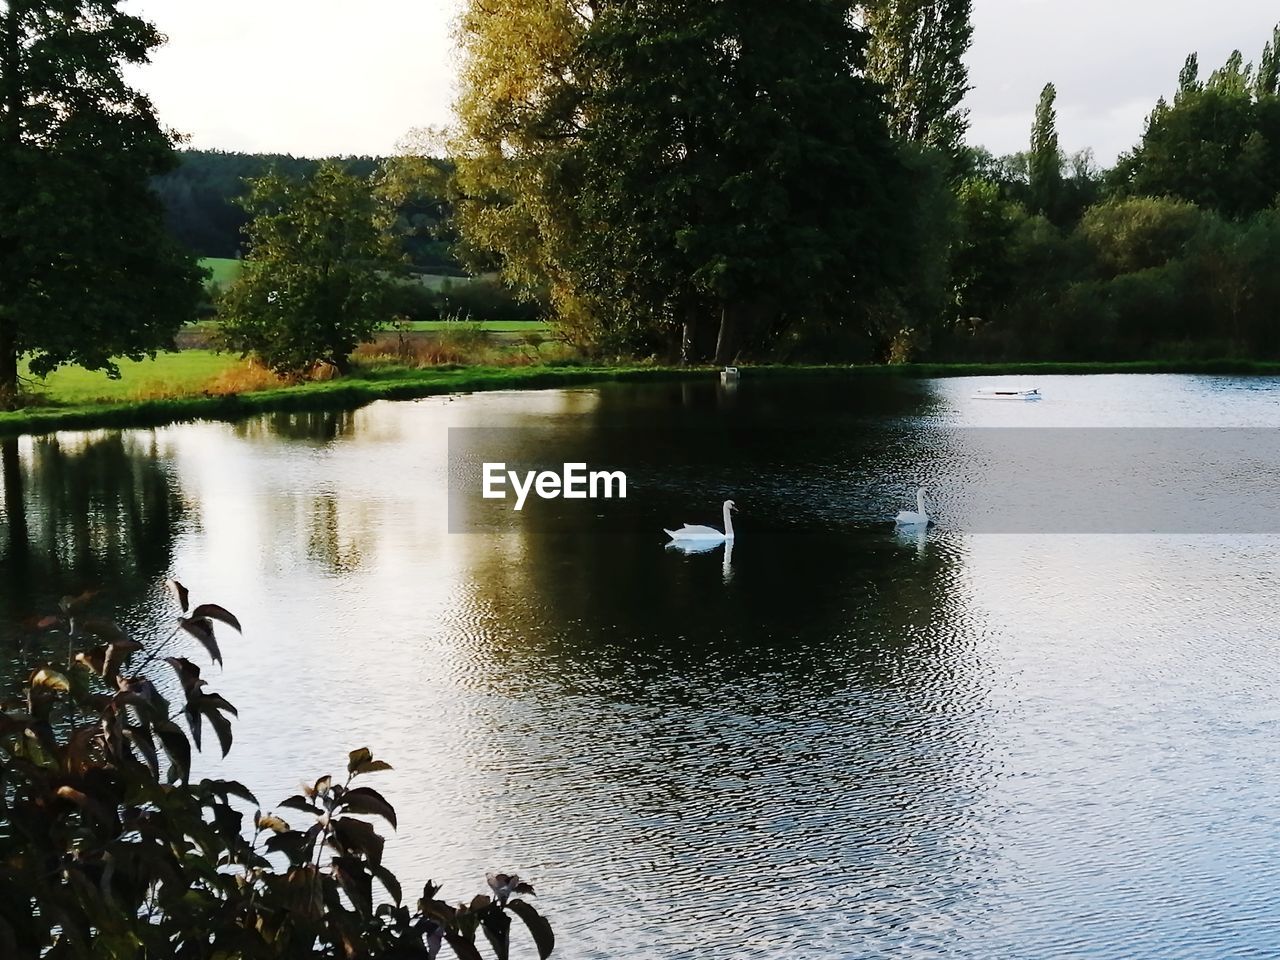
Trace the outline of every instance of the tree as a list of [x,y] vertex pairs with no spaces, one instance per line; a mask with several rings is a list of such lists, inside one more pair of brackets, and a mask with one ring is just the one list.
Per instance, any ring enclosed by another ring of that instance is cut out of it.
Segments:
[[1260,99],[1264,97],[1275,96],[1280,90],[1280,24],[1273,29],[1273,36],[1265,45],[1255,76],[1255,96]]
[[973,178],[962,182],[956,192],[959,233],[952,251],[951,267],[953,308],[955,318],[970,325],[975,321],[989,321],[1011,291],[1011,252],[1016,232],[1026,215],[1018,204],[1002,198],[997,184],[985,179]]
[[28,354],[31,372],[41,376],[61,364],[73,363],[119,376],[113,357],[141,358],[169,345],[176,328],[193,317],[201,294],[201,273],[192,259],[177,248],[164,229],[161,206],[150,189],[151,178],[174,165],[173,136],[161,127],[150,101],[124,82],[123,66],[144,64],[163,39],[151,23],[120,11],[120,0],[9,0],[0,3],[0,403],[11,406],[17,399],[19,357]]
[[1167,198],[1137,197],[1115,199],[1092,207],[1085,215],[1078,228],[1079,235],[1087,241],[1096,259],[1098,271],[1106,278],[1161,267],[1181,257],[1206,220],[1206,214],[1189,202]]
[[954,157],[958,156],[968,125],[968,111],[961,106],[970,88],[964,58],[972,42],[973,30],[971,18],[972,0],[866,0],[861,4],[863,20],[869,35],[867,69],[870,76],[883,86],[888,101],[890,128],[897,138],[934,147]]
[[1162,99],[1148,118],[1141,142],[1118,162],[1111,179],[1119,192],[1129,195],[1173,196],[1233,218],[1246,218],[1273,205],[1280,194],[1280,99],[1274,91],[1279,64],[1276,51],[1280,33],[1278,26],[1256,69],[1237,51],[1201,85],[1194,54],[1180,77],[1179,90],[1171,104]]
[[1050,83],[1043,88],[1035,113],[1028,164],[1031,209],[1052,219],[1057,211],[1062,185],[1062,164],[1063,158],[1056,126],[1056,113],[1055,106],[1057,94],[1054,84]]
[[322,363],[332,364],[341,372],[348,371],[351,352],[390,318],[391,276],[402,264],[390,227],[395,211],[376,195],[372,184],[345,171],[335,162],[325,162],[309,179],[301,181],[274,173],[253,181],[244,203],[254,216],[246,230],[250,250],[245,267],[218,305],[228,342],[281,374],[297,376]]
[[685,347],[688,360],[709,354],[724,363],[746,345],[774,342],[787,325],[850,322],[894,270],[909,270],[895,220],[896,202],[908,188],[903,166],[890,143],[875,88],[861,76],[863,33],[851,21],[847,4],[817,0],[782,5],[756,0],[690,5],[667,0],[584,6],[552,0],[533,3],[474,3],[463,18],[463,91],[453,146],[462,196],[457,200],[463,238],[476,248],[495,252],[508,279],[531,292],[545,287],[561,324],[596,342]]
[[1187,57],[1179,76],[1179,94],[1193,93],[1203,88],[1199,78],[1199,67],[1198,54],[1193,52]]

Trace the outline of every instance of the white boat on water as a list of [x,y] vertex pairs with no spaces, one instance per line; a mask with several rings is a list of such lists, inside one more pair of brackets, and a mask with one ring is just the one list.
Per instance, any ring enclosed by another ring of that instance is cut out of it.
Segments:
[[979,388],[975,394],[973,399],[1000,400],[1036,401],[1044,399],[1036,387],[999,387]]

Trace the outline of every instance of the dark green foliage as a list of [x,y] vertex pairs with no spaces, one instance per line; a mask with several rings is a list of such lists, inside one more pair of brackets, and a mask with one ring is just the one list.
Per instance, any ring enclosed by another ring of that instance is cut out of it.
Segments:
[[[1280,210],[1267,210],[1243,222],[1234,222],[1180,200],[1135,198],[1108,202],[1090,209],[1074,232],[1064,233],[1043,220],[1016,213],[1021,222],[1009,240],[1006,229],[987,229],[977,272],[970,271],[960,292],[976,291],[987,306],[980,320],[947,342],[952,354],[992,360],[1030,359],[1125,360],[1147,357],[1194,358],[1229,356],[1280,357],[1280,338],[1274,318],[1280,313],[1280,283],[1274,266],[1280,253]],[[980,207],[988,212],[977,223],[990,228],[993,218],[988,195]]]
[[998,186],[989,180],[974,178],[962,182],[957,189],[957,211],[958,233],[951,257],[952,314],[959,324],[968,327],[990,318],[1008,295],[1012,286],[1012,253],[1014,238],[1025,215],[1018,205],[1002,197]]
[[244,205],[254,214],[246,232],[250,247],[245,267],[219,304],[227,341],[238,350],[255,355],[269,368],[285,375],[301,375],[323,362],[346,372],[352,350],[392,318],[391,277],[402,265],[389,224],[395,213],[376,195],[370,183],[347,172],[335,163],[324,163],[306,181],[296,181],[275,173],[254,181]]
[[237,782],[191,778],[192,753],[215,739],[224,755],[230,748],[235,707],[210,689],[197,664],[182,654],[203,648],[218,661],[217,631],[241,629],[236,617],[215,603],[192,606],[185,587],[171,581],[179,626],[149,651],[108,619],[91,614],[92,594],[63,598],[60,612],[35,623],[40,647],[65,651],[65,657],[35,665],[20,693],[0,704],[0,955],[9,960],[144,960],[162,957],[180,960],[349,960],[430,959],[445,944],[464,960],[480,958],[477,933],[482,930],[498,958],[508,957],[512,913],[524,922],[542,959],[552,954],[555,939],[547,922],[526,899],[534,889],[513,875],[489,875],[492,894],[456,907],[438,899],[439,888],[428,881],[418,899],[405,903],[399,880],[383,865],[384,827],[396,828],[396,810],[365,778],[390,767],[363,748],[350,753],[344,775],[321,777],[267,813],[250,790]]
[[1161,267],[1182,256],[1191,240],[1202,228],[1207,216],[1197,207],[1186,201],[1142,197],[1109,201],[1091,208],[1083,218],[1079,230],[1093,253],[1098,273],[1105,278]]
[[394,284],[388,292],[389,311],[397,319],[410,321],[459,320],[481,321],[494,320],[539,320],[543,306],[534,300],[519,300],[509,288],[493,277],[445,279],[442,283],[429,286],[411,277],[400,283]]
[[[242,203],[249,182],[274,172],[293,179],[309,179],[325,161],[288,155],[187,150],[179,152],[177,168],[155,179],[152,186],[164,205],[167,227],[184,248],[201,257],[236,258],[245,253],[244,230],[250,218]],[[452,253],[448,203],[441,197],[417,193],[397,203],[397,226],[408,262],[429,273],[462,275],[463,271]],[[360,179],[370,179],[393,161],[370,157],[345,157],[328,160]],[[446,173],[448,169],[447,161],[421,160]]]
[[[649,315],[648,331],[681,332],[686,360],[712,354],[716,363],[729,362],[741,349],[772,341],[791,324],[824,325],[858,324],[864,335],[873,318],[867,309],[878,289],[906,267],[903,233],[893,228],[896,206],[908,196],[907,172],[889,142],[872,88],[855,73],[863,61],[864,35],[851,25],[841,4],[812,0],[780,6],[755,0],[735,0],[710,6],[658,3],[635,5],[603,19],[593,42],[606,73],[592,106],[593,125],[584,148],[583,218],[614,225],[612,233],[583,248],[583,257],[613,259],[600,287],[602,308],[615,288],[632,311],[613,320],[615,330]],[[633,278],[628,263],[647,266]]]
[[172,143],[147,99],[123,81],[123,65],[145,63],[162,38],[152,25],[119,9],[119,0],[11,0],[0,7],[0,404],[16,402],[17,357],[25,353],[37,375],[67,362],[115,373],[114,357],[140,358],[168,345],[179,325],[193,317],[200,294],[200,272],[164,231],[161,206],[149,188],[151,178],[174,166]]
[[1172,104],[1161,99],[1148,119],[1142,142],[1120,161],[1112,177],[1116,189],[1128,195],[1173,196],[1234,218],[1247,217],[1273,205],[1280,196],[1280,98],[1275,93],[1277,62],[1274,41],[1268,44],[1256,76],[1251,65],[1245,65],[1238,51],[1203,84],[1198,81],[1198,62],[1192,56],[1181,74],[1179,90]]
[[968,126],[968,112],[962,105],[969,88],[968,71],[964,60],[972,41],[972,0],[868,0],[860,5],[869,36],[867,73],[884,88],[891,132],[901,140],[931,147],[953,158],[959,156]]

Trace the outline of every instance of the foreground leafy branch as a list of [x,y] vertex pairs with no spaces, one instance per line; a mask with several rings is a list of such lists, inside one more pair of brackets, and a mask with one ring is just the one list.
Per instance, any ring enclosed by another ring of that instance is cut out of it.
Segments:
[[33,625],[45,639],[65,639],[66,662],[43,662],[32,669],[19,695],[0,704],[0,957],[89,960],[316,958],[411,960],[435,958],[445,945],[461,960],[481,960],[479,932],[499,960],[509,957],[512,913],[526,924],[541,959],[551,955],[555,940],[550,925],[525,898],[534,889],[514,875],[490,874],[491,893],[454,906],[438,898],[440,888],[429,881],[412,908],[403,902],[400,880],[382,863],[385,840],[374,824],[397,825],[395,809],[363,779],[391,767],[362,748],[350,753],[345,778],[323,777],[279,805],[280,812],[265,812],[249,788],[233,780],[191,779],[192,746],[200,750],[206,723],[224,755],[231,749],[235,706],[209,688],[196,663],[169,648],[189,637],[221,664],[215,626],[240,631],[238,618],[217,604],[190,605],[187,589],[173,581],[170,589],[181,612],[173,631],[150,652],[111,621],[85,614],[92,595],[63,599],[60,612]]

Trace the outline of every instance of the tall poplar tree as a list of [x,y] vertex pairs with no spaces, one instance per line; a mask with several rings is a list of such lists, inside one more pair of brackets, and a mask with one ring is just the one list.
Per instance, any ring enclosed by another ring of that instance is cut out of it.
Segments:
[[65,362],[118,374],[113,357],[139,358],[167,345],[179,325],[193,316],[200,293],[200,272],[193,260],[178,249],[165,231],[161,206],[150,186],[152,176],[170,169],[176,160],[172,135],[161,127],[149,100],[124,82],[123,65],[145,63],[163,38],[151,23],[122,11],[120,0],[0,0],[0,404],[16,403],[20,356],[28,355],[31,370],[40,375]]
[[892,132],[900,139],[924,144],[954,155],[959,151],[968,126],[968,111],[961,106],[970,88],[964,57],[972,43],[972,0],[866,0],[861,4],[863,21],[869,34],[867,65],[869,75],[883,86],[889,107],[889,120]]
[[1273,29],[1272,38],[1266,43],[1255,76],[1255,97],[1260,98],[1277,95],[1280,90],[1280,24]]
[[1051,218],[1055,215],[1062,188],[1062,154],[1056,124],[1056,87],[1050,82],[1043,89],[1035,112],[1028,163],[1029,185],[1032,206],[1035,211]]

